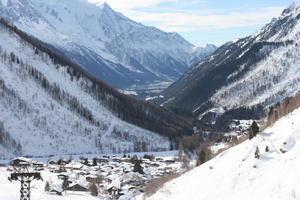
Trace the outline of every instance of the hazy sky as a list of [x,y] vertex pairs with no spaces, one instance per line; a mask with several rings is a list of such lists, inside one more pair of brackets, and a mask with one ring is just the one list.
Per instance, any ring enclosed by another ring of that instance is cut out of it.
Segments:
[[[228,41],[247,36],[254,32],[270,21],[274,17],[278,17],[286,6],[291,4],[294,0],[105,0],[113,9],[121,12],[129,18],[147,25],[155,26],[165,31],[175,31],[179,33],[190,42],[196,45],[203,45],[210,43],[220,45]],[[89,0],[92,1],[102,1],[100,0]]]

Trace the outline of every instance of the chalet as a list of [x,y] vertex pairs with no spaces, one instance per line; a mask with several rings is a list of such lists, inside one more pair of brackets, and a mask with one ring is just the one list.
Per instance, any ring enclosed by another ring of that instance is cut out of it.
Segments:
[[56,176],[59,178],[57,179],[63,180],[67,179],[70,177],[66,174],[60,174]]
[[49,167],[48,167],[50,172],[55,173],[60,173],[59,170],[59,166],[55,165],[49,165]]
[[86,185],[75,183],[77,184],[73,184],[68,187],[68,190],[73,191],[79,191],[83,192],[88,191],[88,187]]
[[142,193],[146,192],[145,191],[145,189],[141,188],[139,189],[138,190]]
[[86,172],[86,174],[90,174],[94,172],[96,170],[92,167],[84,166],[82,167],[82,171]]
[[66,169],[73,170],[82,170],[83,166],[83,164],[78,162],[72,162],[66,165],[65,166]]
[[119,188],[115,186],[111,186],[113,187],[109,187],[107,190],[110,196],[111,195],[113,197],[117,197],[121,195],[122,194],[121,191],[123,191]]
[[97,158],[97,162],[100,163],[108,163],[109,162],[108,159],[102,158]]
[[[7,170],[9,172],[13,172],[14,171],[12,167],[8,167]],[[6,165],[3,166],[4,168]],[[1,167],[2,167],[2,166],[1,166]]]
[[58,169],[58,173],[65,172],[67,172],[66,168],[64,167],[66,166],[60,165]]
[[88,173],[84,171],[80,171],[76,173],[78,176],[85,176],[89,174],[90,173]]
[[120,158],[113,158],[112,161],[119,163],[123,162],[122,161]]
[[132,181],[128,181],[127,184],[137,187],[143,187],[147,184],[144,183],[146,182],[142,180],[138,181],[130,180]]
[[167,164],[171,164],[175,163],[175,160],[165,160],[166,165]]
[[174,169],[171,167],[165,167],[165,171],[172,171]]
[[126,162],[130,163],[131,161],[131,159],[129,158],[121,158],[122,162]]
[[60,191],[54,190],[56,189],[52,189],[48,192],[54,193],[60,196],[62,196],[62,192]]
[[52,184],[54,185],[50,185],[50,187],[49,192],[54,193],[61,196],[63,191],[62,186],[61,184]]
[[51,165],[57,165],[57,162],[52,160],[50,160],[49,163]]
[[100,179],[99,180],[97,176],[90,176],[92,175],[86,177],[86,181],[93,184],[97,184],[101,182]]
[[131,191],[138,190],[138,188],[134,186],[129,185],[125,185],[121,188],[128,191]]
[[115,173],[119,173],[123,170],[119,169],[114,169],[113,172]]
[[40,162],[34,162],[36,161],[32,162],[32,164],[36,167],[44,167],[44,164]]
[[82,163],[82,164],[87,166],[91,166],[91,165],[88,159],[86,158],[80,158],[80,163]]
[[124,168],[123,169],[123,173],[126,174],[132,171]]
[[57,165],[64,165],[68,164],[68,161],[64,159],[60,159],[57,161]]
[[29,159],[23,157],[20,157],[16,158],[10,161],[9,165],[14,166],[28,166],[32,164],[32,161]]
[[152,162],[154,163],[149,163],[149,166],[154,167],[159,167],[160,165],[156,163]]
[[103,194],[107,194],[108,196],[108,193],[106,189],[106,185],[104,184],[100,184],[98,190],[99,188],[99,191]]
[[104,181],[105,182],[108,184],[111,184],[112,182],[113,181],[109,178],[105,178]]
[[132,186],[127,189],[130,191],[137,190],[139,188]]
[[44,169],[44,167],[42,166],[34,166],[36,171],[43,171]]

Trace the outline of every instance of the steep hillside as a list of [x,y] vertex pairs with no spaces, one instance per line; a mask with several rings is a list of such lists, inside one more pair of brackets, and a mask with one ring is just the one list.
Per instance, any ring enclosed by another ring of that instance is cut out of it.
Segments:
[[[250,200],[254,199],[275,200],[287,200],[298,199],[300,196],[300,191],[299,187],[300,181],[300,174],[298,168],[300,164],[299,154],[300,152],[300,126],[299,122],[300,118],[300,108],[277,122],[255,138],[250,141],[249,140],[224,152],[212,160],[198,167],[184,175],[166,184],[155,194],[151,197],[146,199],[153,200],[180,200],[184,199],[195,200],[203,199],[212,200],[222,200],[226,199],[235,200],[241,199]],[[259,158],[255,159],[255,153],[258,147],[258,152]]]
[[153,104],[133,99],[119,93],[99,80],[81,70],[79,66],[52,51],[38,41],[30,37],[5,21],[1,18],[0,23],[0,122],[0,157],[15,155],[41,155],[87,153],[112,152],[153,151],[165,150],[169,149],[179,136],[192,133],[191,123],[158,106]]
[[130,19],[121,14],[116,12],[105,3],[101,4],[97,4],[91,3],[87,0],[65,0],[55,1],[33,0],[6,0],[0,2],[0,16],[4,17],[13,23],[22,30],[34,36],[47,44],[57,51],[66,55],[88,72],[99,78],[114,87],[121,89],[146,90],[150,87],[154,90],[167,87],[170,83],[178,79],[181,74],[186,71],[192,62],[198,61],[212,52],[217,48],[213,45],[209,45],[203,48],[197,48],[188,42],[177,33],[167,33],[153,27],[145,26]]
[[[210,113],[221,114],[228,110],[237,109],[244,107],[256,107],[257,110],[261,110],[280,101],[286,97],[296,94],[300,89],[300,53],[299,49],[300,39],[300,3],[296,2],[283,11],[282,15],[252,35],[234,42],[230,42],[222,46],[214,53],[194,66],[188,71],[175,83],[163,92],[166,107],[170,108],[179,113],[183,113],[201,118],[205,114]],[[255,117],[259,118],[261,112]],[[242,116],[246,118],[250,116]]]

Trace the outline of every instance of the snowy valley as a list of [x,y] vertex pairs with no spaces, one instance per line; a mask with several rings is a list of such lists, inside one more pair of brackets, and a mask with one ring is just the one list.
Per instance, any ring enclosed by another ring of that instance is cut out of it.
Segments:
[[[97,154],[93,155],[71,156],[54,157],[36,158],[43,166],[41,173],[44,181],[32,181],[32,198],[37,199],[41,198],[49,200],[60,199],[87,200],[100,199],[141,200],[176,200],[187,199],[192,200],[207,199],[216,200],[220,199],[236,200],[240,199],[291,200],[299,198],[300,191],[298,187],[300,183],[300,174],[298,170],[300,162],[299,156],[300,127],[298,123],[300,118],[300,107],[280,119],[253,138],[228,149],[209,161],[187,172],[178,156],[179,152],[151,153],[145,153],[121,155],[112,154],[108,155]],[[19,182],[9,182],[7,178],[11,172],[11,167],[5,166],[8,162],[3,160],[0,163],[4,164],[0,169],[0,187],[8,192],[0,193],[0,198],[10,200],[18,198]],[[93,184],[97,185],[97,195],[93,197],[91,188]],[[63,189],[64,176],[69,182],[68,189]],[[135,168],[137,161],[142,168]]]
[[[0,158],[7,158],[18,155],[39,156],[62,154],[115,153],[121,153],[145,151],[157,151],[170,150],[172,140],[189,130],[187,121],[153,104],[140,101],[124,96],[100,81],[89,77],[77,69],[75,65],[50,51],[46,53],[47,48],[43,51],[41,46],[25,34],[12,27],[2,20],[0,26],[1,37],[0,52],[1,61],[0,66],[0,134]],[[33,46],[34,42],[38,47]],[[172,138],[167,135],[172,134]],[[27,41],[22,38],[27,38]]]
[[[197,47],[175,32],[166,32],[134,21],[114,10],[106,2],[97,3],[91,0],[0,0],[0,200],[15,200],[31,187],[31,200],[242,200],[287,200],[300,199],[300,157],[300,49],[300,1],[295,2],[284,10],[281,15],[250,36],[226,43],[219,48],[213,45]],[[163,12],[164,6],[158,12]]]
[[58,52],[63,54],[81,66],[84,70],[88,72],[112,86],[119,89],[131,91],[157,93],[168,86],[180,77],[182,73],[186,71],[190,65],[208,55],[217,49],[215,45],[208,45],[205,47],[197,47],[193,45],[176,33],[170,33],[164,32],[154,27],[149,27],[134,21],[115,11],[106,2],[96,4],[88,1],[78,0],[65,0],[55,1],[33,0],[6,0],[0,2],[0,16],[5,18],[10,21],[20,29],[32,35],[45,43]]

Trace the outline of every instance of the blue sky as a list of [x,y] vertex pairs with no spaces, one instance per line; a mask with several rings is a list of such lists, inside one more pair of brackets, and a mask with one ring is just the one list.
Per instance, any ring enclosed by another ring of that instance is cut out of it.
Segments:
[[[274,17],[278,17],[284,8],[291,4],[294,0],[106,0],[107,3],[114,9],[120,12],[134,20],[150,26],[155,26],[165,31],[176,31],[193,44],[202,46],[208,43],[219,45],[229,41],[244,37],[251,34],[269,22]],[[100,0],[89,0],[92,1],[102,1]]]

